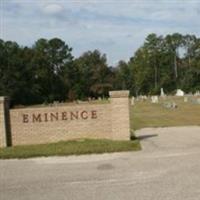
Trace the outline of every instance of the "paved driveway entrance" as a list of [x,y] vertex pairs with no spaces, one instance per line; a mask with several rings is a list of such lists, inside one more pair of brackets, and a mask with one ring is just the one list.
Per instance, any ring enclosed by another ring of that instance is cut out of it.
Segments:
[[18,200],[109,200],[131,200],[135,199],[140,200],[200,200],[200,127],[183,127],[179,128],[145,129],[135,132],[141,140],[143,151],[137,152],[119,153],[99,155],[63,157],[40,158],[23,160],[0,160],[0,199],[3,200],[13,199]]
[[147,152],[156,151],[162,151],[166,152],[166,153],[170,151],[175,152],[178,150],[182,151],[186,151],[186,152],[197,148],[198,150],[200,147],[200,127],[190,126],[192,127],[178,127],[158,128],[147,128],[136,131],[136,134],[141,141],[142,147],[143,147],[143,151]]

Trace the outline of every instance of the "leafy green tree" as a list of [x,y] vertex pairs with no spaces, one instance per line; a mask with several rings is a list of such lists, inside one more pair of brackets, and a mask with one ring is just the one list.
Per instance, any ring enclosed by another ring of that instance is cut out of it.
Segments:
[[112,67],[108,66],[106,56],[97,50],[85,52],[78,58],[74,59],[72,55],[72,49],[65,42],[58,38],[48,39],[40,39],[31,47],[27,47],[19,46],[16,42],[0,40],[0,95],[5,96],[10,96],[13,104],[32,104],[57,101],[73,100],[78,98],[83,99],[91,97],[107,96],[109,90],[115,89],[116,90],[126,89],[130,90],[132,95],[147,94],[159,94],[161,86],[169,94],[178,88],[180,88],[187,92],[194,92],[200,89],[200,39],[193,35],[184,35],[177,33],[160,36],[153,33],[147,36],[143,44],[135,53],[128,62],[120,61],[116,67]]
[[178,51],[180,47],[181,47],[183,42],[182,37],[182,35],[178,33],[175,33],[171,35],[167,35],[165,38],[165,41],[166,47],[169,52],[172,56],[173,63],[174,67],[174,76],[176,80],[178,77],[178,68],[177,59],[179,55],[178,54],[179,52]]
[[188,60],[188,67],[191,67],[191,60],[194,56],[195,51],[194,53],[194,51],[196,42],[197,42],[196,36],[192,35],[186,35],[184,36],[183,37],[183,43],[184,47],[186,50],[186,54],[185,56]]
[[154,89],[156,92],[159,88],[159,81],[160,73],[159,75],[160,69],[160,55],[162,51],[163,43],[163,39],[160,35],[159,37],[155,34],[152,34],[148,35],[144,44],[144,48],[146,48],[149,55],[149,64],[152,69],[152,74],[154,77]]
[[101,53],[97,50],[92,51],[94,52],[90,51],[83,53],[80,57],[75,60],[75,65],[78,67],[79,73],[80,78],[79,83],[80,88],[79,91],[82,90],[81,94],[79,94],[80,98],[93,97],[102,96],[106,96],[108,95],[108,91],[112,88],[112,85],[110,81],[111,70],[108,68],[107,64],[107,60],[105,54],[101,55]]
[[62,101],[66,100],[69,89],[69,77],[67,73],[72,65],[73,58],[71,53],[72,49],[68,47],[68,45],[63,41],[57,38],[54,38],[50,40],[43,39],[39,39],[35,44],[33,48],[35,52],[32,63],[34,63],[35,71],[36,84],[38,87],[39,92],[42,98],[41,99],[42,102],[51,102],[55,100]]
[[132,58],[131,59],[129,63],[130,67],[130,69],[132,72],[134,83],[134,93],[137,97],[140,94],[146,94],[150,93],[152,85],[151,83],[152,81],[152,69],[150,65],[149,64],[149,56],[148,52],[146,48],[141,47],[141,48],[137,50],[134,57]]
[[129,91],[132,86],[132,83],[130,67],[129,67],[128,63],[124,62],[126,61],[120,60],[118,64],[114,70],[115,75],[115,79],[113,80],[114,88],[118,90],[125,90],[129,89]]
[[5,42],[1,40],[0,45],[1,50],[0,51],[1,62],[0,63],[0,95],[5,96],[5,95],[10,97],[12,101],[13,104],[25,104],[34,103],[32,85],[33,81],[32,70],[31,66],[27,64],[32,56],[32,50],[27,48],[21,48],[17,43],[9,41]]

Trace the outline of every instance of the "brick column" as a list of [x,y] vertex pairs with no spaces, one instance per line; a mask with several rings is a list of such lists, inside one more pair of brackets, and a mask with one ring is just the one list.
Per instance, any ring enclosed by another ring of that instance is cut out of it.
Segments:
[[0,148],[8,146],[7,145],[7,141],[8,125],[8,120],[7,122],[8,118],[9,108],[8,98],[6,97],[0,97]]
[[109,92],[111,104],[111,113],[112,131],[112,139],[115,140],[129,140],[130,138],[130,117],[129,91],[111,91]]

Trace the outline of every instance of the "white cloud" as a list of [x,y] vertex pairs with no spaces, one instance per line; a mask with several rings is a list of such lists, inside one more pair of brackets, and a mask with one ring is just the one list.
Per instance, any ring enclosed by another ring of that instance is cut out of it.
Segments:
[[43,9],[44,13],[52,15],[60,14],[63,10],[63,7],[61,5],[57,4],[50,4],[46,5]]
[[[175,32],[179,32],[183,34],[196,34],[197,37],[200,37],[200,21],[198,20],[200,16],[200,0],[109,0],[8,0],[3,0],[4,4],[3,9],[3,20],[2,31],[0,31],[0,37],[6,40],[14,40],[23,45],[32,45],[35,41],[41,37],[49,38],[54,37],[59,37],[64,40],[68,44],[74,48],[73,55],[78,56],[87,50],[98,48],[104,53],[106,53],[110,63],[114,63],[118,60],[127,59],[134,54],[133,53],[144,41],[146,36],[151,33],[162,34],[170,34]],[[0,7],[0,13],[2,11]]]

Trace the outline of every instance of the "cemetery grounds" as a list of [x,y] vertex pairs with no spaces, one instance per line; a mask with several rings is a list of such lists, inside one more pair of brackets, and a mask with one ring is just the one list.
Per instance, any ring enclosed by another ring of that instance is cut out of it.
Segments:
[[[183,102],[185,97],[167,96],[165,97],[159,97],[159,102],[157,103],[151,103],[150,97],[146,99],[148,100],[141,100],[135,101],[135,105],[131,106],[131,127],[133,130],[137,130],[142,128],[151,127],[160,127],[181,126],[185,126],[200,125],[200,106],[199,97],[192,96],[188,96],[187,98],[187,102]],[[169,104],[172,104],[174,103],[178,106],[175,108],[169,108],[165,105]]]

